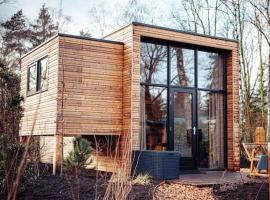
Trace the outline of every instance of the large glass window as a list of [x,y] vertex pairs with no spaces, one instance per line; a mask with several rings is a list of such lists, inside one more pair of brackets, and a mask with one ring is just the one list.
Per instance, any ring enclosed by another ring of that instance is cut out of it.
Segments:
[[195,63],[194,50],[187,49],[175,47],[171,47],[171,84],[173,85],[194,87],[194,82],[195,78],[194,74],[195,68]]
[[[165,150],[167,146],[171,150],[180,151],[182,158],[186,158],[188,162],[192,162],[193,157],[199,158],[198,167],[207,168],[224,168],[224,97],[223,76],[224,70],[223,54],[215,52],[202,51],[195,47],[188,47],[174,44],[174,46],[157,44],[153,43],[142,42],[140,49],[141,68],[140,69],[141,91],[141,143],[143,149],[158,150]],[[200,149],[193,150],[198,147]],[[170,115],[166,112],[169,111]]]
[[208,52],[198,51],[198,88],[221,89],[219,90],[223,89],[223,60],[221,55],[217,53]]
[[141,128],[142,138],[142,148],[146,149],[155,150],[165,150],[167,145],[167,135],[166,131],[167,115],[167,89],[164,87],[156,87],[150,86],[144,85],[146,86],[141,86],[141,120],[142,124]]
[[215,93],[206,91],[198,91],[198,132],[200,151],[200,167],[205,168],[223,168],[224,166],[224,110],[224,105],[223,94],[219,93]]
[[142,43],[141,46],[141,71],[140,69],[141,75],[141,82],[155,84],[167,84],[167,47],[162,45],[155,44],[149,43]]

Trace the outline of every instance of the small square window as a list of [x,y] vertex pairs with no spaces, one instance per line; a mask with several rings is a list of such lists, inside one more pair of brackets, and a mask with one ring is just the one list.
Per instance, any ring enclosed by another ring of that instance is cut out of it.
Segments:
[[28,71],[27,88],[27,92],[28,94],[32,94],[37,92],[47,90],[48,86],[48,57],[45,57],[32,64],[28,67]]

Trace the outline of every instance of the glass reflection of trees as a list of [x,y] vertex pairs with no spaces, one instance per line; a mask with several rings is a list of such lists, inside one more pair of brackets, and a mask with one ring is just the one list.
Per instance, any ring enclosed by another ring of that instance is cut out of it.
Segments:
[[209,52],[198,51],[198,88],[217,89],[223,89],[223,59],[221,55],[217,53]]
[[171,50],[171,83],[172,85],[183,86],[187,86],[194,87],[194,75],[195,63],[194,50],[181,48],[176,47],[172,47]]
[[146,83],[163,84],[167,84],[167,47],[162,45],[147,43],[142,43],[141,46],[141,82]]
[[167,85],[167,47],[160,45],[148,43],[141,43],[141,82],[147,84],[145,85],[141,87],[141,101],[142,101],[141,105],[144,105],[144,109],[142,109],[142,115],[144,119],[142,121],[142,137],[144,141],[141,142],[146,144],[144,148],[154,150],[165,150],[167,137],[166,131],[167,107],[167,91],[166,87],[161,87],[149,86],[148,84],[160,84]]

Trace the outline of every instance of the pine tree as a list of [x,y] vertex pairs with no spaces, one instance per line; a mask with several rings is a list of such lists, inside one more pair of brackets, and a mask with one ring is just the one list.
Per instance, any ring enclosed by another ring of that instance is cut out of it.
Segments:
[[5,62],[8,66],[14,68],[12,69],[16,69],[19,65],[20,68],[20,60],[22,55],[27,52],[28,49],[26,45],[29,35],[29,30],[27,25],[25,16],[23,15],[22,10],[19,10],[18,12],[13,15],[10,19],[3,23],[1,25],[4,30],[3,36],[2,37],[2,41],[3,43],[1,49],[1,61]]
[[66,168],[78,170],[82,168],[83,168],[87,167],[85,166],[91,163],[91,160],[88,159],[90,158],[92,151],[92,149],[89,142],[85,139],[81,137],[75,137],[73,141],[73,151],[70,152],[68,156],[64,161],[64,165]]
[[58,27],[54,24],[50,14],[47,7],[43,4],[40,10],[38,18],[33,25],[32,23],[31,26],[31,38],[30,40],[33,46],[34,47],[35,47],[47,40],[49,38],[56,34],[58,31]]
[[92,37],[91,32],[90,34],[89,30],[80,29],[82,30],[79,32],[80,36],[87,37]]

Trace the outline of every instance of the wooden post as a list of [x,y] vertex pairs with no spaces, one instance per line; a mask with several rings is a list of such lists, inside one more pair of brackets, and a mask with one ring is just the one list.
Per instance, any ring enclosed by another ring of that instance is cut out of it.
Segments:
[[270,197],[270,142],[268,142],[268,147],[267,145],[268,153],[268,181],[269,187],[268,185],[269,189],[269,199]]
[[61,148],[62,150],[61,136],[58,134],[56,134],[55,137],[55,145],[54,150],[53,165],[53,175],[56,175],[57,173],[57,168],[59,169],[60,166],[62,161],[62,152]]

